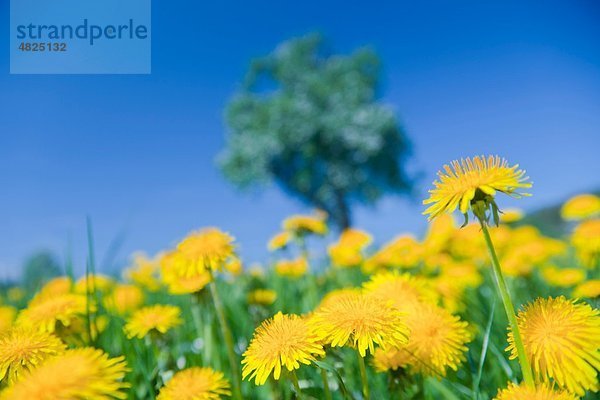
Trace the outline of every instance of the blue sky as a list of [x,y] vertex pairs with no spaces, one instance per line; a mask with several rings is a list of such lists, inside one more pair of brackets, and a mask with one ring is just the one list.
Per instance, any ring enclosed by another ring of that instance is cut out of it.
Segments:
[[[100,260],[115,236],[125,238],[116,263],[124,262],[131,251],[144,250],[152,253],[168,246],[194,228],[215,224],[233,233],[240,241],[240,250],[247,262],[266,260],[265,242],[286,215],[308,209],[274,189],[248,194],[238,193],[217,171],[213,161],[224,143],[223,108],[240,83],[251,58],[270,52],[280,41],[317,30],[323,33],[337,52],[346,52],[363,45],[373,46],[384,62],[384,101],[393,106],[414,144],[413,168],[424,172],[420,187],[423,194],[441,164],[458,157],[484,153],[496,153],[524,166],[534,181],[534,196],[517,204],[529,210],[561,200],[574,193],[599,188],[598,155],[600,131],[600,7],[592,1],[535,2],[528,1],[478,2],[370,2],[368,8],[339,1],[268,2],[254,1],[187,2],[176,0],[153,3],[153,73],[148,76],[9,76],[8,50],[0,53],[0,279],[18,276],[21,263],[33,250],[49,249],[63,256],[70,242],[80,272],[85,260],[85,216],[91,216]],[[390,196],[373,209],[356,209],[356,224],[373,232],[379,242],[405,231],[422,232],[425,226],[419,201]],[[8,0],[0,8],[1,25],[8,26]],[[1,29],[0,43],[8,43],[8,29]]]

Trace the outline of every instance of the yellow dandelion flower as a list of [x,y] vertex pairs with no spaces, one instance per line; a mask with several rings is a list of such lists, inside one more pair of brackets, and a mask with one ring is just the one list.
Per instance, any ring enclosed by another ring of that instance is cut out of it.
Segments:
[[346,268],[357,266],[361,264],[363,260],[363,256],[362,251],[372,242],[372,238],[368,233],[361,230],[349,228],[343,231],[337,242],[328,247],[328,253],[332,261],[332,264],[337,267]]
[[9,330],[13,325],[17,312],[16,308],[9,306],[0,306],[0,334]]
[[410,332],[408,344],[401,349],[409,354],[408,360],[412,370],[427,375],[433,376],[438,375],[445,376],[448,368],[456,371],[461,362],[465,360],[466,345],[472,338],[468,328],[468,324],[444,309],[435,305],[422,303],[415,305],[415,310],[407,315],[405,319]]
[[406,351],[401,349],[391,348],[384,350],[378,347],[373,355],[372,364],[377,372],[386,372],[392,370],[403,369],[407,367],[411,360],[411,355]]
[[0,337],[0,381],[6,378],[9,384],[17,382],[23,373],[32,369],[48,358],[55,356],[64,352],[66,346],[56,337],[51,334],[32,329],[20,328],[16,328],[1,336]]
[[74,289],[75,292],[81,294],[86,294],[88,289],[91,293],[94,290],[101,293],[106,293],[110,291],[116,283],[114,279],[110,277],[98,274],[94,275],[84,276],[79,279],[75,284]]
[[342,232],[339,238],[338,242],[346,246],[353,247],[359,249],[363,249],[371,243],[373,239],[371,235],[363,230],[348,228]]
[[594,219],[590,220],[584,221],[577,226],[572,234],[571,241],[576,250],[578,256],[585,266],[589,268],[594,268],[600,261],[600,219]]
[[258,289],[250,292],[247,297],[248,303],[252,304],[265,305],[270,305],[274,303],[277,297],[277,293],[273,290],[265,289]]
[[[600,312],[583,303],[577,303],[562,296],[557,298],[539,299],[527,305],[518,315],[518,323],[526,353],[538,378],[544,380],[553,379],[559,386],[567,389],[571,392],[583,396],[586,390],[598,391],[598,371],[600,367]],[[511,359],[517,358],[517,350],[514,344],[512,332],[509,332],[508,338],[509,346],[506,350],[511,352]]]
[[500,215],[500,221],[506,223],[512,223],[520,221],[524,216],[524,212],[520,209],[516,208],[511,208],[503,211]]
[[428,256],[434,255],[438,255],[442,252],[449,249],[448,248],[453,235],[456,230],[456,227],[454,219],[451,214],[444,214],[429,222],[429,226],[423,243],[424,251]]
[[535,387],[530,387],[526,385],[518,385],[512,382],[508,386],[508,387],[499,391],[494,399],[495,400],[577,400],[578,397],[565,391],[557,391],[546,384],[539,384]]
[[581,194],[571,198],[561,207],[561,215],[564,220],[574,220],[576,221],[592,217],[596,217],[600,215],[600,197],[592,194]]
[[429,216],[430,220],[444,213],[451,213],[458,208],[462,214],[466,214],[473,203],[479,201],[484,201],[488,207],[493,205],[495,194],[499,192],[518,197],[528,194],[516,192],[522,188],[529,188],[533,185],[528,182],[524,170],[519,170],[518,165],[510,166],[506,160],[496,156],[476,156],[472,158],[468,158],[453,162],[449,165],[444,165],[444,172],[438,172],[439,180],[434,182],[434,189],[429,191],[430,197],[423,201],[423,205],[431,205],[422,213]]
[[356,348],[361,356],[365,357],[367,348],[373,355],[375,343],[383,348],[392,347],[398,347],[406,343],[408,339],[408,329],[404,321],[402,313],[391,304],[376,297],[362,294],[343,296],[338,300],[316,310],[310,321],[320,339],[334,347],[339,347],[347,345]]
[[310,328],[306,321],[302,317],[292,314],[283,314],[279,312],[272,318],[265,321],[257,328],[249,345],[243,356],[242,365],[243,365],[242,378],[254,379],[257,385],[264,384],[272,371],[274,379],[278,380],[283,366],[289,371],[297,370],[302,363],[308,365],[315,360],[315,356],[321,356],[325,354],[323,348],[314,332]]
[[386,268],[413,268],[423,259],[423,247],[412,235],[401,235],[387,243],[372,256],[365,264],[365,272],[371,272]]
[[288,231],[284,231],[279,233],[278,233],[272,237],[269,241],[267,246],[269,251],[273,251],[285,248],[290,243],[294,236]]
[[400,311],[404,313],[410,312],[415,304],[422,302],[426,302],[434,304],[438,302],[439,297],[428,281],[424,278],[411,275],[407,273],[401,274],[394,272],[383,272],[372,276],[370,280],[363,285],[365,292],[382,300],[390,302]]
[[313,216],[305,215],[294,215],[285,219],[282,224],[283,230],[288,231],[298,236],[303,236],[307,234],[314,234],[324,236],[327,232],[327,226],[324,218],[320,215]]
[[160,253],[153,258],[149,258],[145,253],[139,252],[133,254],[133,264],[124,271],[124,277],[126,280],[136,284],[152,292],[158,291],[162,286],[159,279],[160,261],[163,255]]
[[553,286],[560,287],[571,287],[575,285],[584,281],[586,277],[585,271],[575,268],[560,268],[551,265],[544,268],[541,272],[542,276],[547,283]]
[[308,263],[305,257],[300,257],[290,260],[278,260],[275,265],[275,271],[278,275],[286,277],[295,278],[301,277],[307,273],[308,269]]
[[129,386],[122,381],[127,370],[124,357],[109,358],[103,351],[92,348],[81,348],[66,351],[58,357],[51,358],[33,370],[24,374],[22,378],[12,386],[0,393],[0,400],[93,400],[126,399],[127,395],[123,391]]
[[239,258],[235,257],[233,257],[227,261],[224,267],[227,272],[233,276],[238,276],[242,274],[243,270],[243,266],[242,262]]
[[157,400],[217,400],[224,396],[230,396],[231,394],[229,383],[222,373],[207,367],[192,367],[176,373],[159,392]]
[[182,264],[177,260],[182,257],[180,253],[175,251],[175,252],[166,253],[161,259],[161,273],[162,279],[168,289],[169,293],[178,295],[183,294],[195,293],[201,290],[213,280],[209,271],[203,270],[192,276],[188,276],[186,270],[178,267]]
[[118,284],[109,295],[103,298],[105,307],[109,310],[119,315],[125,315],[135,310],[141,306],[144,300],[144,296],[142,291],[138,286],[129,284]]
[[[59,326],[68,327],[82,318],[86,313],[88,307],[86,296],[77,294],[64,294],[48,298],[33,299],[27,308],[21,312],[17,318],[17,324],[21,326],[33,327],[46,332],[54,332]],[[93,304],[90,304],[89,307],[92,312],[95,308]]]
[[581,297],[593,298],[600,297],[600,279],[595,279],[593,280],[589,280],[580,284],[575,288],[573,292],[573,296],[578,298]]
[[216,228],[210,227],[191,233],[178,244],[176,250],[180,256],[176,258],[176,266],[186,272],[184,276],[189,277],[197,276],[208,270],[222,270],[224,263],[234,256],[234,238],[230,235]]
[[180,316],[181,312],[178,307],[169,305],[152,305],[140,309],[134,312],[128,320],[124,328],[127,335],[130,339],[136,337],[142,339],[151,332],[157,332],[163,334],[182,323]]
[[73,284],[72,280],[68,277],[62,276],[53,279],[47,282],[40,290],[36,296],[36,298],[48,298],[53,297],[59,295],[70,293],[72,290]]

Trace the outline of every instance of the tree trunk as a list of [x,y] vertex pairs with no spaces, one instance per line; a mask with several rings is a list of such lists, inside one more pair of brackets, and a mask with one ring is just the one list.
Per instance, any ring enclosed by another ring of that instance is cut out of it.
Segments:
[[341,232],[351,227],[351,219],[350,210],[347,201],[342,192],[336,191],[336,198],[337,208],[333,214],[334,223]]

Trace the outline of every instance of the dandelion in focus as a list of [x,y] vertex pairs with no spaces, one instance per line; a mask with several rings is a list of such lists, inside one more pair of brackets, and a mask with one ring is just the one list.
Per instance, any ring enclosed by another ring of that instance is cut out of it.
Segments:
[[450,165],[444,165],[444,172],[438,172],[439,180],[434,182],[434,189],[429,191],[430,197],[422,202],[426,205],[431,205],[424,212],[431,220],[444,213],[451,213],[458,208],[462,214],[466,215],[472,205],[478,202],[484,202],[486,210],[492,207],[496,216],[498,211],[494,198],[497,192],[504,193],[516,197],[529,194],[516,192],[520,189],[530,188],[532,184],[528,182],[524,170],[519,169],[518,165],[510,166],[506,160],[496,156],[476,156],[472,159],[468,158],[454,161]]
[[16,328],[0,336],[0,381],[6,379],[10,385],[16,382],[24,372],[28,371],[36,367],[42,362],[47,359],[62,353],[66,346],[55,336],[51,334],[32,329]]
[[229,383],[222,373],[207,367],[192,367],[176,373],[159,392],[157,400],[217,400],[225,396],[230,396],[231,394]]
[[561,216],[564,220],[573,221],[579,221],[584,219],[596,217],[600,215],[600,197],[592,194],[581,194],[571,198],[561,207]]
[[0,393],[0,400],[89,400],[126,399],[127,396],[124,391],[129,385],[122,381],[127,370],[124,357],[111,358],[101,350],[91,348],[70,349],[59,356],[51,358],[33,370],[23,374],[22,378],[16,383]]
[[319,342],[318,338],[303,318],[294,314],[289,315],[279,312],[272,318],[265,321],[257,328],[249,345],[243,356],[242,365],[243,365],[242,378],[254,379],[257,385],[263,385],[271,373],[277,381],[280,377],[283,366],[291,372],[299,368],[301,363],[308,365],[318,357],[325,354],[322,346]]
[[340,298],[335,302],[329,302],[327,306],[319,308],[311,318],[311,323],[320,339],[333,347],[350,346],[357,349],[361,357],[365,357],[367,349],[373,354],[375,345],[382,347],[398,347],[407,343],[409,332],[402,315],[393,305],[376,297],[363,294],[351,294]]
[[[551,379],[561,387],[566,388],[571,392],[583,396],[586,390],[598,391],[598,371],[600,367],[600,312],[584,303],[579,303],[562,297],[544,299],[540,298],[526,306],[518,315],[518,321],[527,355],[531,362],[538,379],[547,381]],[[512,332],[509,332],[508,338],[509,346],[506,350],[511,352],[510,358],[515,359],[517,355]]]
[[181,312],[178,307],[169,305],[154,305],[139,309],[131,315],[124,328],[126,333],[129,338],[143,338],[152,332],[163,334],[182,323],[180,316]]

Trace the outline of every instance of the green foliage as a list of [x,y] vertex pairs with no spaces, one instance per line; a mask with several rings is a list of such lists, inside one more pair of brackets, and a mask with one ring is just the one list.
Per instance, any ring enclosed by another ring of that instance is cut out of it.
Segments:
[[271,54],[252,63],[242,90],[231,100],[226,110],[226,120],[229,130],[227,147],[218,160],[226,177],[240,187],[246,188],[255,184],[274,181],[287,192],[307,203],[327,211],[338,226],[344,228],[350,225],[350,206],[356,202],[372,204],[387,192],[406,192],[412,187],[403,165],[409,153],[409,144],[391,108],[377,101],[379,77],[379,58],[369,49],[360,49],[349,55],[332,55],[325,52],[321,37],[316,34],[284,42]]

